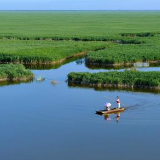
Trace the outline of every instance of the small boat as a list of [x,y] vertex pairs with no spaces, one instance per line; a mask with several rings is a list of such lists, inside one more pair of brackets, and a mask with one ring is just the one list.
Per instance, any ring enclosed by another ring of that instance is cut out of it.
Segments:
[[102,114],[100,115],[105,114],[109,114],[122,112],[126,109],[124,108],[119,108],[121,109],[115,108],[111,109],[109,111],[105,110],[102,110],[96,111],[96,114]]

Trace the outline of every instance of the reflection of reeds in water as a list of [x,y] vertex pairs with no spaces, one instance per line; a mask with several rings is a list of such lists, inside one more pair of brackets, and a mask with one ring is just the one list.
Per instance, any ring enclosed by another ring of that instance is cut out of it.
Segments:
[[[71,58],[66,60],[65,62],[53,64],[24,64],[24,65],[27,69],[36,70],[44,70],[57,69],[63,65],[67,64],[68,63],[76,61],[78,57],[78,60],[83,61],[85,60],[82,58],[86,57],[84,55],[82,56],[77,57],[73,57]],[[82,62],[81,64],[83,64]]]
[[25,84],[30,83],[31,83],[35,80],[31,79],[33,80],[21,81],[22,82],[18,81],[13,81],[15,82],[11,81],[7,81],[3,82],[0,83],[0,87],[12,85],[19,85],[23,83],[27,83]]
[[144,68],[148,67],[146,68],[153,67],[160,67],[160,63],[156,62],[158,63],[146,63],[146,66],[145,64],[140,66],[141,65],[137,66],[133,64],[128,65],[114,66],[110,66],[98,64],[89,64],[85,63],[85,66],[90,69],[96,70],[100,69],[115,70],[125,69],[134,68],[132,67],[137,68],[135,67],[140,68],[146,67]]
[[88,64],[90,63],[85,63],[85,66],[90,69],[104,69],[113,70],[117,70],[131,67],[134,65],[130,64],[126,65],[125,64],[119,65],[110,65],[106,64],[94,63],[90,64],[92,63]]
[[125,88],[121,87],[109,87],[105,88],[96,86],[89,85],[91,86],[78,84],[69,83],[68,81],[68,86],[72,88],[72,87],[75,88],[82,88],[89,89],[93,89],[97,91],[120,91],[135,92],[150,93],[156,94],[160,94],[160,90],[149,89],[145,89],[144,87],[144,89],[140,88],[127,88],[123,87]]

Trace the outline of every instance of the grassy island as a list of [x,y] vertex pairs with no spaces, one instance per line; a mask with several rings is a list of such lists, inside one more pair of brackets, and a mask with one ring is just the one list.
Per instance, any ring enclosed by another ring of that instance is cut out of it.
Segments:
[[75,73],[73,72],[68,75],[68,83],[71,84],[75,84],[83,86],[94,87],[98,87],[107,88],[112,87],[131,88],[139,88],[152,89],[156,89],[160,90],[160,72],[152,71],[154,72],[147,72],[135,71],[127,70],[123,72],[114,71],[112,72],[88,73],[89,72],[84,73]]
[[25,81],[23,82],[30,80],[32,80],[34,76],[32,72],[26,69],[25,68],[22,64],[0,64],[0,82],[9,81]]

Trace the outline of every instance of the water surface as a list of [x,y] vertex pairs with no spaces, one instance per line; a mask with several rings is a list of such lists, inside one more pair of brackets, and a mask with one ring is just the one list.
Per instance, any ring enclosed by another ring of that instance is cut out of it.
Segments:
[[[2,160],[49,160],[53,159],[60,160],[80,160],[84,159],[91,160],[97,160],[108,159],[113,160],[117,159],[122,160],[126,159],[151,160],[158,160],[160,155],[159,151],[160,145],[160,141],[159,137],[160,131],[160,95],[158,94],[144,92],[120,91],[116,90],[108,91],[110,90],[98,91],[90,88],[69,87],[65,81],[69,72],[76,71],[86,71],[93,72],[106,71],[106,69],[96,69],[94,70],[86,68],[84,64],[78,64],[75,62],[71,62],[57,69],[43,70],[32,70],[36,76],[43,75],[47,78],[42,82],[23,83],[19,84],[0,87],[1,102],[0,109],[0,156]],[[106,98],[106,96],[115,99],[119,95],[123,104],[126,108],[126,111],[120,115],[120,119],[118,122],[115,114],[110,115],[110,120],[107,121],[104,116],[95,115],[95,110],[103,109],[103,105],[107,102],[111,102],[114,107],[116,103]],[[148,68],[139,68],[144,71],[153,70],[160,71],[160,67],[152,67]],[[57,85],[53,85],[49,82],[54,79],[59,82]]]

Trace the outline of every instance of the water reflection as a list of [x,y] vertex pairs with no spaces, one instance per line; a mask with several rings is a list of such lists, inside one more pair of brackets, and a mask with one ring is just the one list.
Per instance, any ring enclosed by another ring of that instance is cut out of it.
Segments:
[[23,83],[31,83],[35,80],[33,79],[34,80],[21,81],[8,81],[0,82],[0,87],[12,85],[19,85]]
[[146,62],[136,62],[136,64],[135,62],[133,66],[136,67],[149,67],[150,65],[150,63]]
[[120,120],[120,113],[118,113],[116,118],[117,124]]
[[[92,89],[85,89],[69,88],[65,82],[67,74],[72,71],[91,71],[82,65],[77,65],[76,62],[72,62],[56,70],[33,71],[35,75],[44,75],[47,79],[42,83],[35,82],[28,85],[22,85],[3,87],[0,89],[1,101],[0,122],[1,133],[0,131],[1,144],[0,148],[1,152],[1,159],[6,160],[17,160],[21,159],[25,160],[32,159],[39,159],[43,160],[48,159],[54,159],[63,160],[61,159],[72,160],[74,156],[77,160],[86,159],[91,160],[96,159],[105,159],[107,154],[107,159],[143,159],[147,160],[154,159],[153,156],[158,157],[160,156],[158,151],[160,147],[159,132],[160,134],[160,119],[159,115],[160,111],[160,100],[159,95],[142,93],[126,92],[115,90],[114,92],[110,91],[95,91]],[[96,109],[107,101],[103,96],[116,97],[118,94],[127,105],[128,105],[127,112],[118,114],[110,114],[107,121],[104,120],[105,115],[100,116],[93,114]],[[53,88],[50,84],[50,79],[54,79],[61,83]],[[150,151],[147,155],[146,151]]]
[[132,67],[141,68],[157,67],[160,67],[160,63],[151,63],[143,62],[145,63],[140,63],[136,62],[138,63],[134,63],[130,65],[123,65],[117,66],[119,65],[115,66],[111,66],[99,65],[92,65],[85,63],[85,66],[90,69],[96,70],[100,69],[113,70],[127,69]]
[[94,65],[86,64],[85,62],[85,66],[90,69],[95,70],[103,69],[108,70],[116,70],[125,69],[133,67],[133,65],[129,65],[125,66],[126,65],[122,66],[124,65],[120,66],[110,66],[98,65]]
[[84,56],[80,56],[82,57],[79,57],[79,59],[75,58],[70,58],[66,60],[64,61],[66,62],[61,62],[54,64],[24,64],[27,69],[36,70],[44,70],[57,69],[66,64],[71,63],[69,62],[74,62],[75,61],[77,65],[81,65],[85,63],[85,61]]
[[140,88],[136,87],[138,88],[133,88],[117,87],[109,87],[105,88],[96,86],[92,86],[82,85],[78,84],[68,83],[68,86],[71,88],[86,88],[86,89],[88,88],[93,89],[97,91],[121,91],[128,92],[126,91],[132,92],[136,92],[147,93],[160,94],[160,90],[154,89],[152,89],[148,88],[150,89]]
[[110,114],[106,114],[105,116],[104,114],[104,120],[109,121],[111,121]]
[[79,65],[81,65],[85,63],[85,59],[78,59],[77,61],[76,59],[76,64]]
[[103,117],[104,115],[104,120],[108,121],[112,121],[112,120],[117,122],[117,124],[120,120],[121,113],[117,113],[113,115],[116,115],[116,118],[115,116],[113,117],[110,116],[114,114],[104,114]]

